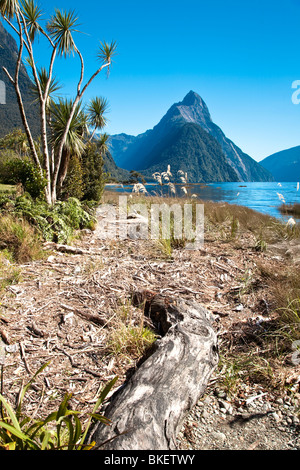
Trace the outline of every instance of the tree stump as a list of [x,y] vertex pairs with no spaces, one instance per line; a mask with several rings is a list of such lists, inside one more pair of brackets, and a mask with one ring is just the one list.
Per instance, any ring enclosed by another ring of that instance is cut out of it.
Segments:
[[[217,337],[212,327],[211,315],[204,307],[194,302],[170,302],[159,295],[154,295],[147,300],[144,295],[145,305],[145,313],[160,329],[163,336],[154,343],[150,356],[145,359],[126,383],[115,392],[105,410],[104,414],[111,422],[110,427],[99,422],[92,429],[88,440],[96,442],[97,448],[105,450],[165,450],[176,449],[176,436],[186,415],[196,403],[204,392],[212,373],[218,362],[218,356]],[[134,297],[141,300],[141,294]]]

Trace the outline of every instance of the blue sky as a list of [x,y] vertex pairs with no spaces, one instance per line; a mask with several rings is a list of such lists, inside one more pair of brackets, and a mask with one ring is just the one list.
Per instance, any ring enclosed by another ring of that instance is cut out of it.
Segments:
[[[96,55],[99,41],[118,41],[118,51],[109,78],[104,74],[96,79],[85,96],[86,102],[94,95],[106,96],[110,104],[109,123],[106,131],[112,134],[123,132],[136,135],[154,127],[174,102],[181,101],[190,90],[197,92],[206,102],[214,122],[245,152],[258,161],[274,152],[300,145],[300,106],[292,103],[292,83],[300,78],[300,0],[255,0],[242,2],[234,0],[148,0],[81,1],[77,0],[51,1],[40,0],[40,4],[46,11],[45,17],[56,8],[76,11],[83,34],[75,34],[75,40],[86,61],[86,78],[97,68]],[[56,75],[64,83],[64,93],[73,96],[78,77],[79,63],[76,58],[57,62]],[[46,55],[44,50],[36,56],[42,66]]]

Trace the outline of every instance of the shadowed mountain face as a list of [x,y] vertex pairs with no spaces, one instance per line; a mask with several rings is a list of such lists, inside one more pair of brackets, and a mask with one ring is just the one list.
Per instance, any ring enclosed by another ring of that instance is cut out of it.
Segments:
[[281,182],[279,181],[295,182],[300,180],[300,146],[296,146],[289,149],[280,151],[273,154],[267,157],[260,162],[262,166],[272,173],[276,181]]
[[[197,93],[190,91],[181,102],[173,104],[157,125],[152,129],[135,137],[122,134],[110,136],[110,150],[117,164],[124,168],[137,170],[150,173],[154,167],[161,171],[165,170],[166,164],[174,160],[170,151],[171,146],[174,153],[176,149],[176,142],[183,151],[181,164],[184,159],[187,167],[191,158],[198,158],[199,167],[201,172],[200,164],[206,163],[206,167],[212,164],[205,158],[211,158],[216,170],[215,176],[211,171],[211,181],[273,181],[272,175],[248,155],[244,153],[230,140],[225,136],[223,132],[212,120],[208,109],[204,101]],[[185,149],[180,141],[178,131],[188,124],[194,126],[190,135],[193,140],[198,142],[202,139],[203,145],[194,147],[192,142],[188,142],[185,132],[185,142],[190,150]],[[224,164],[224,156],[227,163],[233,171],[229,171]],[[222,179],[218,179],[222,168],[225,172]],[[211,146],[215,147],[216,154],[212,150]],[[168,154],[169,161],[165,161]],[[221,151],[223,158],[219,155]],[[197,138],[194,136],[198,133]]]
[[[16,129],[21,128],[23,131],[23,126],[20,114],[15,91],[13,84],[11,83],[3,69],[4,66],[14,79],[15,73],[15,68],[18,55],[18,47],[15,40],[6,30],[0,21],[0,80],[1,90],[5,90],[0,95],[6,99],[0,99],[0,138]],[[34,99],[31,90],[32,84],[23,62],[20,69],[19,81],[20,87],[29,124],[34,137],[38,136],[40,132],[39,113],[38,105],[33,103]]]

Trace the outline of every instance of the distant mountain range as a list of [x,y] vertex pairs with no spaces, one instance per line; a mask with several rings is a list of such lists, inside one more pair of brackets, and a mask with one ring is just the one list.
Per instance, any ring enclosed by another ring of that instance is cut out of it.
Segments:
[[[181,102],[173,104],[157,125],[143,133],[137,136],[122,134],[110,136],[110,152],[104,157],[104,168],[115,180],[124,181],[131,179],[129,170],[137,170],[149,179],[155,171],[166,171],[167,165],[171,165],[171,170],[174,175],[178,169],[188,173],[189,182],[234,181],[270,181],[274,180],[283,181],[291,181],[300,180],[300,146],[276,153],[258,163],[236,146],[212,120],[208,109],[204,101],[197,93],[190,91]],[[18,128],[23,128],[14,88],[2,68],[5,67],[13,77],[19,46],[0,21],[0,85],[5,87],[5,105],[0,98],[0,138]],[[20,70],[20,86],[29,123],[35,138],[40,135],[40,125],[38,104],[33,103],[32,89],[32,83],[23,63]]]
[[181,170],[188,173],[189,182],[236,181],[273,181],[272,175],[251,157],[243,152],[230,140],[225,136],[223,132],[212,120],[208,109],[202,98],[195,91],[190,91],[181,102],[173,104],[158,124],[154,128],[136,136],[121,134],[110,136],[110,151],[117,165],[128,170],[136,170],[149,177],[154,171],[166,171],[167,165],[171,165],[171,171],[175,172]]
[[275,180],[279,182],[283,181],[288,182],[288,181],[293,182],[300,181],[300,146],[296,146],[289,149],[280,151],[273,154],[260,161],[260,164],[269,171],[271,172]]

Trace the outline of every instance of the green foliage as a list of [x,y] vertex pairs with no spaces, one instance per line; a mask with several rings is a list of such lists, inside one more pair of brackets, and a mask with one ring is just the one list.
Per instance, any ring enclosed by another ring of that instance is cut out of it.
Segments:
[[[72,100],[68,99],[59,98],[58,102],[52,101],[50,106],[52,135],[51,142],[54,148],[58,148],[63,137],[74,104]],[[81,155],[85,149],[84,138],[83,140],[84,133],[87,127],[87,118],[82,108],[81,101],[75,106],[75,110],[70,123],[69,130],[64,147],[72,154]]]
[[76,46],[73,38],[72,33],[77,31],[75,28],[77,25],[78,18],[74,16],[74,12],[70,12],[62,11],[55,9],[55,14],[51,18],[47,26],[47,28],[53,41],[58,45],[58,51],[61,55],[66,56],[71,54],[76,50]]
[[86,228],[93,229],[96,222],[93,213],[93,208],[87,206],[83,206],[76,198],[70,198],[66,201],[57,201],[56,205],[50,206],[43,200],[38,199],[34,200],[29,194],[25,193],[24,195],[13,198],[11,197],[0,197],[0,211],[3,215],[11,215],[23,218],[32,225],[45,241],[54,241],[60,243],[67,243],[70,239],[74,230]]
[[103,167],[104,163],[102,155],[101,149],[97,148],[97,145],[94,143],[88,145],[85,152],[82,156],[83,176],[83,200],[91,200],[99,202],[103,193],[106,180],[106,175]]
[[67,175],[62,188],[61,195],[62,199],[66,199],[70,197],[74,197],[80,200],[83,198],[84,194],[83,171],[81,160],[77,155],[73,155],[70,160]]
[[[22,414],[22,404],[25,394],[32,384],[36,376],[44,370],[48,363],[45,363],[34,375],[24,388],[20,389],[19,398],[19,405],[15,411],[4,397],[0,395],[1,412],[0,421],[0,449],[7,450],[89,450],[93,448],[96,443],[86,444],[85,442],[88,431],[93,420],[101,421],[106,424],[110,424],[109,420],[97,411],[102,404],[107,395],[115,383],[118,377],[113,378],[104,388],[99,395],[99,396],[85,427],[84,429],[78,416],[80,412],[69,409],[69,403],[71,398],[71,394],[66,394],[63,399],[57,411],[50,413],[45,419],[39,420],[33,420],[29,417]],[[52,426],[48,426],[51,422]]]
[[38,168],[30,161],[26,159],[12,158],[14,159],[9,160],[3,165],[0,176],[2,183],[11,184],[16,184],[21,183],[25,191],[29,193],[33,198],[43,197],[44,191],[47,184],[48,183],[44,172],[42,175]]
[[20,157],[29,157],[29,152],[28,141],[25,133],[20,129],[15,129],[15,130],[6,135],[0,139],[0,143],[1,157],[3,152],[9,150]]
[[56,209],[59,214],[64,217],[70,226],[75,229],[80,229],[90,227],[95,220],[83,207],[79,200],[73,197],[64,202],[57,202]]

